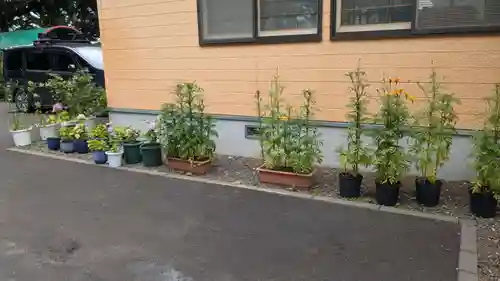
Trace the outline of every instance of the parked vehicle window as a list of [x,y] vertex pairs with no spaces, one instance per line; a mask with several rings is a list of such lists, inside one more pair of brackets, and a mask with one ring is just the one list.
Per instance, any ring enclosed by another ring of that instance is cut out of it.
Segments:
[[22,69],[22,51],[20,50],[11,50],[13,51],[8,51],[6,58],[6,69],[10,71],[13,71]]
[[69,65],[75,65],[75,63],[73,59],[70,54],[62,53],[55,53],[53,54],[54,64],[51,70],[60,71],[69,71],[70,69]]
[[50,61],[49,54],[41,52],[28,52],[26,55],[27,65],[27,69],[32,70],[49,70],[50,68]]
[[104,67],[102,51],[103,50],[99,47],[93,46],[89,47],[80,47],[75,49],[76,53],[80,55],[87,63],[98,69],[104,70]]
[[[294,36],[296,41],[307,40],[313,36],[321,41],[320,28],[320,19],[322,4],[322,0],[255,0],[251,1],[247,0],[198,0],[198,4],[200,12],[199,24],[201,32],[200,36],[201,42],[214,43],[266,41],[273,37]],[[279,41],[279,39],[271,39],[274,41]],[[253,17],[257,14],[257,20]]]

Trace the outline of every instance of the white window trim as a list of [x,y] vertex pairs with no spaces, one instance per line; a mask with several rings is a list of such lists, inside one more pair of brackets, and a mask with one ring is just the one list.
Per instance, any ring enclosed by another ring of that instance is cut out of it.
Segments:
[[[313,35],[318,33],[319,27],[320,22],[318,20],[318,25],[316,28],[294,29],[286,30],[266,31],[262,31],[261,29],[261,25],[260,14],[261,16],[260,0],[257,0],[257,8],[256,6],[257,12],[257,36],[260,37],[286,36],[289,35]],[[322,7],[317,7],[320,8]]]
[[383,24],[372,24],[341,26],[342,6],[342,0],[331,0],[336,2],[336,13],[335,17],[336,21],[336,33],[356,32],[377,31],[405,30],[410,30],[412,26],[412,22],[403,22]]

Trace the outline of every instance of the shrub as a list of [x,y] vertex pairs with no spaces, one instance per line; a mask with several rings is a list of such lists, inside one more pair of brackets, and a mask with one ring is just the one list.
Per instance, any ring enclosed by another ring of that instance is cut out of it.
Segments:
[[65,141],[69,141],[74,139],[74,135],[72,133],[73,127],[69,126],[65,126],[67,127],[61,127],[59,130],[59,132],[61,139]]
[[90,132],[90,136],[92,139],[96,139],[100,140],[107,139],[109,135],[107,126],[104,124],[97,124],[94,129]]
[[259,91],[256,98],[259,111],[260,133],[260,138],[264,164],[267,169],[291,172],[302,174],[308,174],[314,171],[314,165],[322,162],[322,157],[320,149],[322,142],[319,138],[319,134],[316,129],[311,124],[311,119],[313,116],[313,108],[314,102],[312,91],[306,90],[302,91],[303,99],[303,104],[298,112],[294,112],[291,106],[284,106],[281,96],[284,89],[280,84],[277,74],[273,79],[269,92],[269,102],[266,106],[262,104],[262,100]]
[[474,138],[473,147],[473,153],[475,157],[473,162],[473,166],[476,172],[476,177],[471,190],[476,193],[491,191],[500,202],[500,148],[499,144],[500,138],[500,84],[497,84],[493,95],[486,99],[487,105],[486,118],[483,130],[477,133]]
[[368,123],[369,119],[367,116],[368,112],[367,108],[368,100],[368,95],[366,90],[369,85],[367,84],[366,73],[358,67],[356,70],[345,74],[349,77],[351,84],[349,90],[353,95],[350,99],[348,106],[350,110],[347,115],[347,119],[350,123],[348,130],[347,143],[347,149],[340,148],[338,151],[340,155],[340,161],[345,173],[351,172],[355,175],[359,174],[359,165],[369,166],[371,162],[370,156],[370,152],[367,145],[361,140],[364,133],[363,123]]
[[205,107],[202,96],[203,90],[195,83],[183,83],[177,85],[175,91],[176,100],[175,104],[166,104],[163,106],[157,122],[153,123],[149,131],[150,133],[154,133],[161,145],[165,148],[168,157],[172,157],[192,161],[205,161],[213,158],[216,147],[213,137],[218,137],[218,133],[215,129],[215,123],[210,115],[204,114]]
[[70,133],[72,137],[72,139],[79,140],[87,140],[88,138],[88,132],[86,126],[83,124],[78,124],[74,126],[73,126],[71,131]]
[[413,100],[413,97],[399,87],[399,79],[383,79],[383,87],[377,90],[380,96],[380,108],[375,117],[375,123],[383,127],[379,129],[374,129],[371,133],[376,148],[372,156],[373,164],[376,174],[376,182],[383,183],[395,184],[401,181],[402,178],[409,168],[410,163],[409,158],[404,148],[399,144],[404,136],[404,129],[408,126],[409,112],[406,103],[407,99]]
[[412,141],[410,150],[416,163],[416,167],[421,176],[433,183],[437,180],[437,173],[440,167],[448,160],[453,138],[453,134],[456,132],[455,127],[458,118],[453,105],[461,102],[452,94],[446,93],[443,89],[434,70],[431,75],[428,85],[423,85],[419,83],[419,87],[426,96],[427,104],[425,108],[416,115],[416,120],[414,128],[412,132]]
[[88,147],[90,151],[107,151],[109,148],[109,144],[108,146],[107,140],[103,139],[90,139],[92,140],[88,140]]

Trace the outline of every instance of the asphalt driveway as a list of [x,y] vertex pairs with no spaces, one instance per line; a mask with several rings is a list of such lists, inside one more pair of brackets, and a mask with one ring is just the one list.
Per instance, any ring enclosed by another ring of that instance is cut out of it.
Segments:
[[[413,280],[420,281],[457,281],[456,267],[458,263],[459,227],[454,224],[343,206],[240,189],[183,181],[7,152],[2,149],[0,155],[0,280],[13,281],[57,281],[61,280],[78,281],[88,280],[103,281],[172,281],[176,280],[211,281],[292,281],[296,280],[395,281]],[[4,148],[10,146],[10,137],[4,124],[0,124],[0,145]],[[1,120],[5,120],[5,108],[1,108]]]

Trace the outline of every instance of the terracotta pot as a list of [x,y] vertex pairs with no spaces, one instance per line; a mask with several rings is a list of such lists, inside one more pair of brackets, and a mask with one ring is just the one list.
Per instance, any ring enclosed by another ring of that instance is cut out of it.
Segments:
[[314,183],[313,179],[314,171],[309,174],[300,174],[288,172],[272,170],[264,168],[264,166],[261,166],[256,169],[258,171],[259,181],[262,183],[266,183],[293,187],[305,190],[309,190]]
[[177,158],[167,157],[167,166],[175,170],[183,171],[185,172],[189,172],[196,175],[203,175],[207,173],[210,169],[212,165],[211,161],[210,159],[205,161],[191,161],[179,159]]

